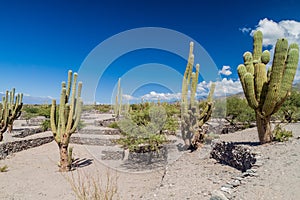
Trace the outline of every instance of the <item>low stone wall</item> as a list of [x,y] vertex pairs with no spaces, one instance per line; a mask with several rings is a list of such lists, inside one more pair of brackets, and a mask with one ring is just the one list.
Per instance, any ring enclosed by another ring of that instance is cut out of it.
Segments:
[[31,135],[38,133],[40,133],[44,131],[43,128],[39,127],[37,128],[32,128],[18,129],[14,129],[13,132],[14,133],[13,137],[19,138],[23,138],[28,136]]
[[103,130],[95,129],[81,129],[79,132],[79,134],[85,134],[100,135],[120,135],[120,130],[116,129],[107,129]]
[[113,146],[116,144],[111,140],[107,139],[91,138],[85,138],[75,137],[71,137],[70,139],[70,143],[84,145],[90,145],[107,146]]
[[0,159],[3,159],[9,155],[24,150],[42,145],[50,142],[53,141],[53,137],[51,136],[47,137],[39,138],[34,139],[24,140],[17,141],[4,143],[0,144]]
[[244,172],[245,171],[249,169],[254,165],[256,161],[255,154],[251,152],[250,148],[240,145],[235,145],[234,143],[230,142],[218,142],[213,145],[213,148],[210,154],[212,158],[216,159],[219,162],[233,167]]

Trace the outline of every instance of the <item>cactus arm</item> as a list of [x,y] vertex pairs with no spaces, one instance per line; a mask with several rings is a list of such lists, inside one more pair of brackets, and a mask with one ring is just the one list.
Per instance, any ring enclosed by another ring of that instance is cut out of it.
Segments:
[[267,75],[266,68],[265,64],[261,63],[257,63],[255,64],[254,77],[254,81],[255,93],[256,99],[260,104],[260,99],[263,87],[263,86],[267,81]]
[[67,88],[66,93],[67,99],[66,97],[67,100],[67,102],[70,96],[71,89],[72,77],[72,70],[70,70],[68,71],[68,75]]
[[197,85],[196,75],[193,71],[191,78],[192,79],[191,88],[190,98],[191,106],[194,106],[195,102],[196,89]]
[[253,60],[252,53],[250,52],[245,52],[243,56],[244,62],[245,67],[246,67],[247,72],[251,73],[253,76],[254,72]]
[[70,135],[71,134],[73,134],[69,131],[72,129],[73,121],[73,117],[75,109],[75,105],[76,89],[77,78],[78,74],[76,73],[74,73],[74,78],[72,88],[72,95],[71,99],[70,108],[69,116],[67,120],[66,133]]
[[56,100],[54,99],[53,98],[51,107],[50,120],[51,130],[52,130],[54,138],[58,144],[58,142],[60,141],[56,140],[57,139],[56,134],[57,136],[57,130],[56,125],[57,127],[56,114]]
[[263,107],[262,106],[262,111],[266,116],[272,114],[278,100],[278,96],[280,95],[280,90],[284,69],[286,58],[286,53],[288,49],[288,43],[286,39],[279,39],[276,44],[273,62],[272,69],[270,77],[270,79],[268,87],[268,92],[267,92]]
[[298,49],[295,49],[293,48],[289,50],[286,62],[286,65],[284,73],[282,77],[280,92],[280,99],[286,98],[285,97],[290,90],[292,86],[292,85],[296,72],[298,66],[297,66],[299,59],[299,53]]
[[242,85],[243,91],[246,91],[245,86],[244,80],[244,76],[247,72],[247,70],[245,66],[246,65],[240,64],[237,68],[239,78]]
[[259,62],[261,61],[262,51],[262,49],[263,35],[261,31],[256,31],[253,35],[254,42],[253,45],[253,60],[257,60]]
[[270,52],[268,50],[264,50],[266,51],[263,51],[261,58],[261,62],[266,65],[270,60]]
[[210,91],[206,101],[207,101],[206,104],[205,108],[203,110],[199,116],[199,121],[201,121],[203,122],[199,124],[200,127],[209,120],[210,117],[212,113],[213,102],[212,98],[215,90],[215,83],[213,83],[210,88]]
[[71,130],[70,129],[70,133],[74,133],[75,132],[78,125],[80,121],[81,111],[82,113],[83,101],[80,99],[76,100],[78,101],[76,107],[76,112],[77,110],[74,123]]
[[251,108],[256,109],[258,108],[258,103],[255,97],[255,92],[253,76],[251,73],[247,72],[244,76],[244,81],[246,92],[245,90],[245,95],[249,105]]

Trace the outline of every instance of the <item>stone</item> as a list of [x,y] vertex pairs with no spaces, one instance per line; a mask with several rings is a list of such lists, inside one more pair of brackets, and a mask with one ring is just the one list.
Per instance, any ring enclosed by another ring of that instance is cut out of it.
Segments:
[[241,182],[238,180],[234,180],[228,183],[234,187],[240,186]]
[[219,162],[219,163],[228,165],[244,172],[245,171],[250,168],[254,165],[256,161],[255,154],[251,153],[250,149],[247,147],[241,145],[237,145],[231,142],[216,142],[213,146],[212,150],[210,154],[211,158],[213,158]]
[[211,200],[228,200],[228,199],[223,192],[222,192],[218,190],[214,190],[212,193],[212,195],[210,199]]
[[227,187],[221,187],[221,191],[225,192],[229,194],[233,193],[232,192],[232,189]]

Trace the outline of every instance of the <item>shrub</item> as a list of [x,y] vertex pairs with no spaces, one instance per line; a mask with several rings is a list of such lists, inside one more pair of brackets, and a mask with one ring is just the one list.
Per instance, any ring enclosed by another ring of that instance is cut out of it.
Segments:
[[51,120],[47,119],[46,120],[42,122],[41,126],[43,130],[43,131],[47,131],[51,129],[51,126],[50,121]]
[[150,106],[148,105],[143,108],[146,110],[138,110],[134,112],[130,113],[130,115],[123,119],[118,122],[118,126],[119,126],[122,132],[122,136],[117,142],[130,151],[138,152],[153,151],[158,151],[163,143],[167,141],[165,135],[161,134],[167,118],[166,112],[161,105],[156,105],[150,108]]
[[107,126],[110,128],[120,129],[119,128],[118,123],[117,122],[113,122]]
[[8,166],[6,165],[2,166],[4,167],[0,167],[0,172],[7,172],[8,170]]
[[273,129],[274,139],[276,141],[281,142],[289,140],[289,138],[293,137],[292,131],[289,131],[283,128],[282,127],[280,124],[276,124],[274,130]]
[[67,178],[77,198],[81,200],[107,200],[118,199],[118,197],[117,193],[118,189],[117,184],[118,176],[114,175],[114,176],[108,171],[107,170],[106,177],[103,181],[103,178],[97,173],[96,177],[95,174],[90,174],[82,172],[77,171],[77,176],[72,173],[71,178]]

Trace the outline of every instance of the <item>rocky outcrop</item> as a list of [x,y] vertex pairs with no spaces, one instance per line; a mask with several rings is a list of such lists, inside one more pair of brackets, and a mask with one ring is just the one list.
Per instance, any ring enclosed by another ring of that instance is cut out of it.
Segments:
[[213,148],[210,154],[211,157],[215,159],[220,163],[228,165],[244,172],[248,169],[250,169],[256,161],[255,154],[251,152],[250,148],[241,145],[237,145],[231,142],[215,142],[217,143],[213,144]]

